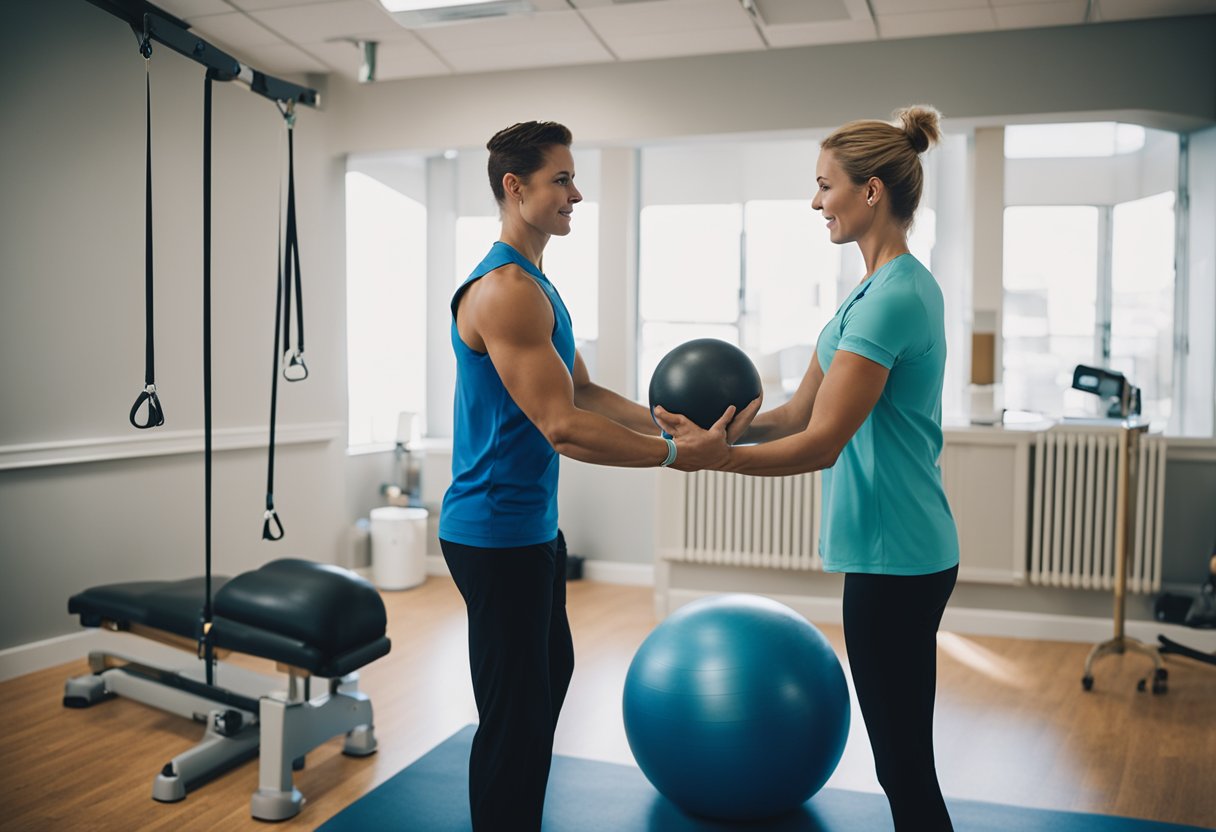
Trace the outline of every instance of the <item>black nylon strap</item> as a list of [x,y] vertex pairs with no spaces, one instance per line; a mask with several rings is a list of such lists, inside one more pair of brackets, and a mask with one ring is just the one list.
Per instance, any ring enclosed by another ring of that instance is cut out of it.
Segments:
[[[307,378],[308,371],[304,361],[304,332],[302,302],[302,283],[295,203],[294,174],[294,114],[288,114],[288,190],[286,247],[286,270],[284,276],[283,334],[284,378],[289,381],[301,381]],[[292,282],[293,273],[295,285],[295,305],[298,335],[296,350],[291,349],[291,332]]]
[[280,359],[279,342],[282,318],[281,313],[283,297],[284,274],[283,267],[283,253],[276,238],[276,291],[274,335],[272,345],[272,378],[268,449],[268,466],[265,509],[262,536],[264,540],[274,541],[282,538],[285,532],[274,506],[274,461],[276,434],[277,389]]
[[207,685],[213,685],[214,650],[210,632],[212,620],[212,598],[211,587],[212,565],[212,441],[211,360],[211,199],[212,70],[208,70],[205,81],[204,107],[203,176],[203,369],[204,425],[205,511],[205,593],[200,630],[200,652],[205,664]]
[[[145,253],[145,384],[130,410],[129,422],[138,429],[146,429],[164,425],[164,413],[158,397],[155,382],[154,356],[153,252],[152,154],[151,147],[150,67],[148,59],[151,54],[150,41],[146,40],[141,44],[140,49],[145,58],[146,76],[146,130]],[[142,422],[137,420],[138,411],[147,402],[147,419]]]
[[[268,446],[267,481],[262,539],[275,542],[284,536],[285,530],[274,506],[274,463],[276,439],[277,389],[281,356],[279,345],[283,322],[291,320],[283,313],[284,301],[284,286],[290,291],[290,285],[284,266],[284,249],[290,250],[287,242],[280,248],[281,236],[276,236],[276,294],[274,320],[274,334],[272,344],[272,378]],[[283,111],[290,146],[294,116],[291,111]],[[279,232],[282,232],[282,207],[280,203],[279,210]],[[285,362],[287,357],[284,352],[281,359]],[[280,200],[282,192],[282,186],[280,181]]]

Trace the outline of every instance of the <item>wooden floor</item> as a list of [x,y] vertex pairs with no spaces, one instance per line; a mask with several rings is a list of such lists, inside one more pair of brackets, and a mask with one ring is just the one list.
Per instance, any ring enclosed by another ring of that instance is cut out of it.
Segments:
[[[944,632],[940,638],[939,702],[936,729],[939,774],[947,796],[1054,809],[1077,810],[1216,827],[1216,668],[1170,657],[1170,691],[1161,697],[1136,692],[1135,686],[1149,663],[1135,656],[1109,657],[1097,665],[1095,691],[1083,693],[1079,681],[1088,645],[969,637]],[[249,798],[257,784],[257,764],[252,761],[195,791],[179,804],[158,804],[150,799],[152,781],[162,764],[199,740],[201,726],[130,701],[114,700],[80,711],[60,706],[64,679],[88,671],[84,659],[0,684],[0,707],[6,718],[0,748],[0,830],[230,830],[270,828],[249,818]],[[362,671],[361,686],[374,700],[379,751],[366,759],[344,757],[337,738],[313,752],[294,782],[308,800],[300,816],[273,828],[311,830],[476,717],[468,677],[463,604],[449,579],[431,577],[422,588],[386,595],[393,652]],[[630,764],[631,760],[621,721],[620,699],[624,675],[634,651],[655,623],[650,589],[580,582],[570,584],[569,603],[578,663],[555,743],[559,753]],[[861,717],[855,711],[846,754],[828,786],[878,791]],[[843,657],[842,637],[837,627],[820,626]]]

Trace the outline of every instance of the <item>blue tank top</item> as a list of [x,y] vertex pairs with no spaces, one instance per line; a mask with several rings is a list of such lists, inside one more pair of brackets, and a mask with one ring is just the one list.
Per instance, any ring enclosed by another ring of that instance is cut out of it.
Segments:
[[451,339],[457,363],[454,415],[452,481],[443,499],[438,537],[459,544],[488,548],[527,546],[556,539],[558,528],[557,496],[559,455],[511,398],[488,354],[472,350],[461,340],[456,323],[456,311],[462,294],[476,280],[505,265],[516,264],[535,280],[548,297],[554,312],[553,345],[569,371],[574,370],[575,344],[570,316],[555,287],[538,268],[506,243],[499,241],[459,288],[452,299]]

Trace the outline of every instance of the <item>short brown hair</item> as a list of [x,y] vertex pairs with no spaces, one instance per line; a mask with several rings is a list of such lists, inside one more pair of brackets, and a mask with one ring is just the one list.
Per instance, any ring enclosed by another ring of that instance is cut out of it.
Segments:
[[838,163],[855,185],[862,185],[873,176],[882,181],[888,194],[890,210],[906,227],[911,224],[923,191],[923,173],[919,155],[940,140],[940,113],[931,106],[915,105],[898,110],[893,115],[901,124],[875,120],[859,120],[843,125],[821,142],[822,150],[830,150]]
[[543,166],[545,149],[554,145],[570,146],[572,139],[571,131],[560,123],[531,121],[515,124],[496,133],[485,146],[490,152],[488,171],[491,188],[499,205],[506,201],[502,181],[506,173],[513,173],[526,181],[531,174]]

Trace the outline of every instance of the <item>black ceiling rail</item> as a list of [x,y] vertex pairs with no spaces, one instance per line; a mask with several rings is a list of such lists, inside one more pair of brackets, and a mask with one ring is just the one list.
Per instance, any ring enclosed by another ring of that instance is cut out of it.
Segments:
[[127,22],[141,40],[146,36],[205,66],[214,79],[220,81],[239,81],[254,92],[278,102],[292,102],[314,107],[320,105],[317,91],[263,73],[250,67],[189,31],[190,25],[145,0],[87,0],[92,4]]

